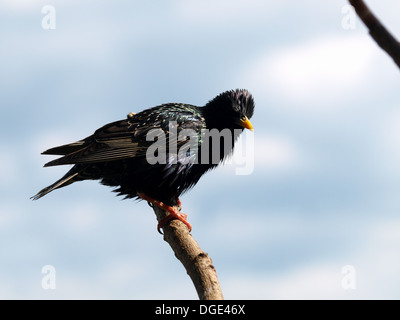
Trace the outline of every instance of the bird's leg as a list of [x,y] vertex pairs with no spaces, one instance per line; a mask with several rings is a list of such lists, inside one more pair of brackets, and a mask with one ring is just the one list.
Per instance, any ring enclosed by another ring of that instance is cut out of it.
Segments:
[[[144,200],[158,207],[167,212],[168,212],[168,215],[160,221],[159,222],[157,228],[158,232],[162,234],[161,229],[167,223],[171,220],[173,219],[177,219],[184,223],[188,228],[190,232],[192,230],[192,226],[190,224],[187,220],[187,215],[178,211],[178,210],[173,207],[169,206],[158,200],[152,198],[148,196],[143,193],[138,193],[138,196]],[[178,206],[181,207],[181,203],[179,199],[177,199],[178,201]]]

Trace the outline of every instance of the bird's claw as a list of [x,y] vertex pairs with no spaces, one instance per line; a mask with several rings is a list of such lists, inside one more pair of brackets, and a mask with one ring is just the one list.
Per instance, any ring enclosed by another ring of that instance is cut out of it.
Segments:
[[190,233],[192,229],[192,228],[191,224],[187,221],[187,214],[181,213],[178,211],[171,208],[173,211],[168,210],[169,214],[166,217],[159,221],[157,228],[158,232],[161,234],[163,234],[161,230],[165,225],[165,224],[174,219],[176,219],[182,222],[188,227]]
[[158,224],[157,229],[160,234],[164,234],[161,231],[165,224],[169,222],[170,220],[177,219],[184,223],[188,228],[190,233],[192,229],[192,228],[191,224],[187,221],[187,214],[181,213],[180,211],[182,207],[182,204],[178,197],[176,200],[176,204],[177,203],[176,207],[172,207],[168,205],[167,205],[160,201],[152,198],[148,196],[143,193],[138,193],[137,195],[144,200],[148,202],[149,206],[154,207],[154,205],[165,211],[169,213],[167,216],[160,220]]
[[179,198],[176,199],[177,205],[177,207],[180,212],[182,209],[182,203]]

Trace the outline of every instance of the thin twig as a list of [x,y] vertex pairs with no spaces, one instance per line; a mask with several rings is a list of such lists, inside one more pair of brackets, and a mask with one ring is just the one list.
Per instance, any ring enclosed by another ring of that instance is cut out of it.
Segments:
[[393,59],[400,69],[400,44],[395,38],[382,24],[374,15],[366,5],[363,0],[349,0],[350,4],[354,7],[357,14],[367,27],[371,36],[383,50],[387,52]]
[[[163,227],[164,239],[171,247],[174,252],[177,259],[181,261],[192,281],[196,289],[199,299],[204,300],[224,300],[223,295],[217,276],[216,271],[211,259],[207,253],[203,252],[198,244],[194,239],[185,224],[178,220],[172,220],[171,222]],[[155,206],[152,207],[159,221],[166,217],[166,212]]]

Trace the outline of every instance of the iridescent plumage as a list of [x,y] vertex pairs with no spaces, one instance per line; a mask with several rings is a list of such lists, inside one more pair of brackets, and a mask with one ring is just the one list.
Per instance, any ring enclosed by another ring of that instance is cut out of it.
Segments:
[[[49,149],[42,154],[61,155],[62,157],[49,162],[44,166],[68,165],[75,165],[59,180],[42,190],[32,198],[37,200],[52,191],[78,181],[87,180],[99,180],[102,184],[113,187],[119,195],[123,195],[127,198],[140,198],[139,194],[144,194],[169,206],[177,206],[177,199],[182,193],[195,185],[203,174],[216,166],[232,151],[221,148],[222,152],[217,163],[194,161],[189,157],[200,157],[202,152],[211,152],[213,145],[209,144],[206,149],[202,147],[204,137],[202,131],[214,129],[220,130],[227,129],[232,131],[233,142],[238,137],[233,132],[241,132],[244,128],[253,129],[249,121],[254,111],[254,102],[250,92],[238,89],[224,92],[210,101],[203,107],[179,103],[169,103],[158,106],[136,113],[130,113],[126,119],[107,124],[95,131],[93,135],[77,142]],[[165,139],[165,161],[153,164],[149,163],[148,154],[149,149],[155,142],[162,143],[159,139]],[[203,150],[197,153],[179,153],[180,149],[187,143],[188,139],[179,140],[179,134],[187,131],[195,132],[198,150]],[[158,136],[158,140],[148,138],[151,132]],[[176,148],[169,148],[175,144]]]

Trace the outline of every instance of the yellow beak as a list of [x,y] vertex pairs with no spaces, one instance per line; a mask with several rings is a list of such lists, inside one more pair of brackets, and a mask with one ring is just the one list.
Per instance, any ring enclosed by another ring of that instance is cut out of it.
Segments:
[[247,117],[246,115],[245,117],[240,119],[240,125],[244,128],[248,129],[252,131],[254,131],[253,127],[251,123]]

